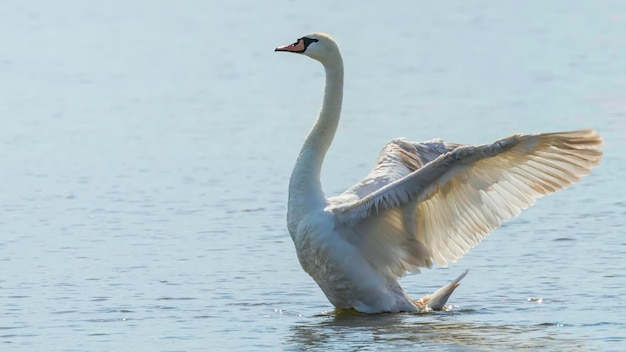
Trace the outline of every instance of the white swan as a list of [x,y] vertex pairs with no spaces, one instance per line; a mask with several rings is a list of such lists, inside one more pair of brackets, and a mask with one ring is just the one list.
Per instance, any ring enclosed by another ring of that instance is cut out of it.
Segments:
[[326,81],[321,110],[299,153],[290,181],[287,222],[302,267],[317,283],[334,306],[341,309],[353,309],[366,313],[410,311],[425,311],[442,308],[466,272],[451,283],[419,300],[411,300],[396,280],[407,272],[419,272],[419,267],[431,267],[434,262],[443,266],[456,261],[501,224],[535,203],[538,198],[566,187],[578,181],[599,163],[602,154],[599,148],[602,138],[592,130],[526,135],[514,135],[486,145],[472,146],[445,142],[439,139],[423,142],[411,142],[405,139],[394,139],[384,147],[373,169],[363,180],[339,196],[326,199],[320,183],[320,173],[324,157],[333,139],[340,117],[343,89],[343,61],[338,45],[329,35],[314,32],[275,50],[306,55],[320,62],[325,67]]

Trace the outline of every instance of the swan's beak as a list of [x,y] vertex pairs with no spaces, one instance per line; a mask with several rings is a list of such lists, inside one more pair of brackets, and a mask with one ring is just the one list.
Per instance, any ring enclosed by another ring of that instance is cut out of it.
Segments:
[[275,50],[275,52],[283,51],[286,52],[303,53],[304,52],[306,48],[304,42],[305,41],[301,39],[296,42],[288,45],[277,47]]

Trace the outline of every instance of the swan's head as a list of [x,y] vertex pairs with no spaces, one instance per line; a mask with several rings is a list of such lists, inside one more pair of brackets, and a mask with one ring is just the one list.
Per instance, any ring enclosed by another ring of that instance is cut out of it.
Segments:
[[340,49],[334,39],[328,35],[323,33],[312,33],[297,39],[294,43],[276,48],[275,51],[289,52],[306,55],[320,62],[325,65],[333,61],[334,60],[341,59]]

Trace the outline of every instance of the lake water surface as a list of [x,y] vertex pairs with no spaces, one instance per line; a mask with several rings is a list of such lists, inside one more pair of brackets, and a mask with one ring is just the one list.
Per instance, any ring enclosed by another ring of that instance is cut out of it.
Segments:
[[[621,1],[456,1],[442,2],[408,1],[371,5],[332,1],[300,2],[266,1],[110,1],[97,3],[62,0],[53,2],[3,2],[0,6],[0,215],[0,349],[38,351],[276,351],[364,351],[401,350],[484,351],[494,350],[623,351],[626,331],[626,4]],[[328,195],[340,193],[367,173],[383,144],[400,135],[419,141],[441,136],[453,142],[486,143],[513,133],[595,128],[605,139],[603,163],[577,185],[546,198],[491,235],[457,263],[403,278],[402,285],[415,298],[431,292],[470,267],[470,272],[450,300],[452,311],[428,314],[339,315],[299,265],[285,222],[288,176],[302,141],[318,110],[323,82],[322,66],[308,58],[273,53],[273,49],[312,31],[328,31],[341,43],[347,70],[343,120],[327,158],[322,181]]]

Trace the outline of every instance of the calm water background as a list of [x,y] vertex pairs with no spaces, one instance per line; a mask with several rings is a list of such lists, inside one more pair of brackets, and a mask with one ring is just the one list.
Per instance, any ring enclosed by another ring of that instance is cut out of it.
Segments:
[[[372,6],[338,2],[228,1],[128,1],[86,2],[65,0],[50,2],[3,1],[0,5],[0,302],[0,350],[93,351],[317,350],[324,351],[432,350],[475,351],[508,349],[575,350],[621,350],[626,345],[626,180],[626,3],[622,1],[504,1],[398,2]],[[404,314],[369,316],[335,314],[319,289],[299,266],[285,223],[288,178],[300,145],[319,107],[323,75],[320,65],[306,58],[274,53],[273,49],[311,31],[328,31],[341,42],[347,71],[344,116],[324,169],[323,183],[328,194],[339,193],[365,175],[385,141],[402,135],[419,141],[439,136],[455,142],[485,143],[512,133],[596,128],[605,138],[603,163],[576,186],[546,198],[490,236],[458,263],[403,278],[403,285],[415,298],[432,291],[468,268],[472,269],[450,301],[452,312],[421,315]]]

